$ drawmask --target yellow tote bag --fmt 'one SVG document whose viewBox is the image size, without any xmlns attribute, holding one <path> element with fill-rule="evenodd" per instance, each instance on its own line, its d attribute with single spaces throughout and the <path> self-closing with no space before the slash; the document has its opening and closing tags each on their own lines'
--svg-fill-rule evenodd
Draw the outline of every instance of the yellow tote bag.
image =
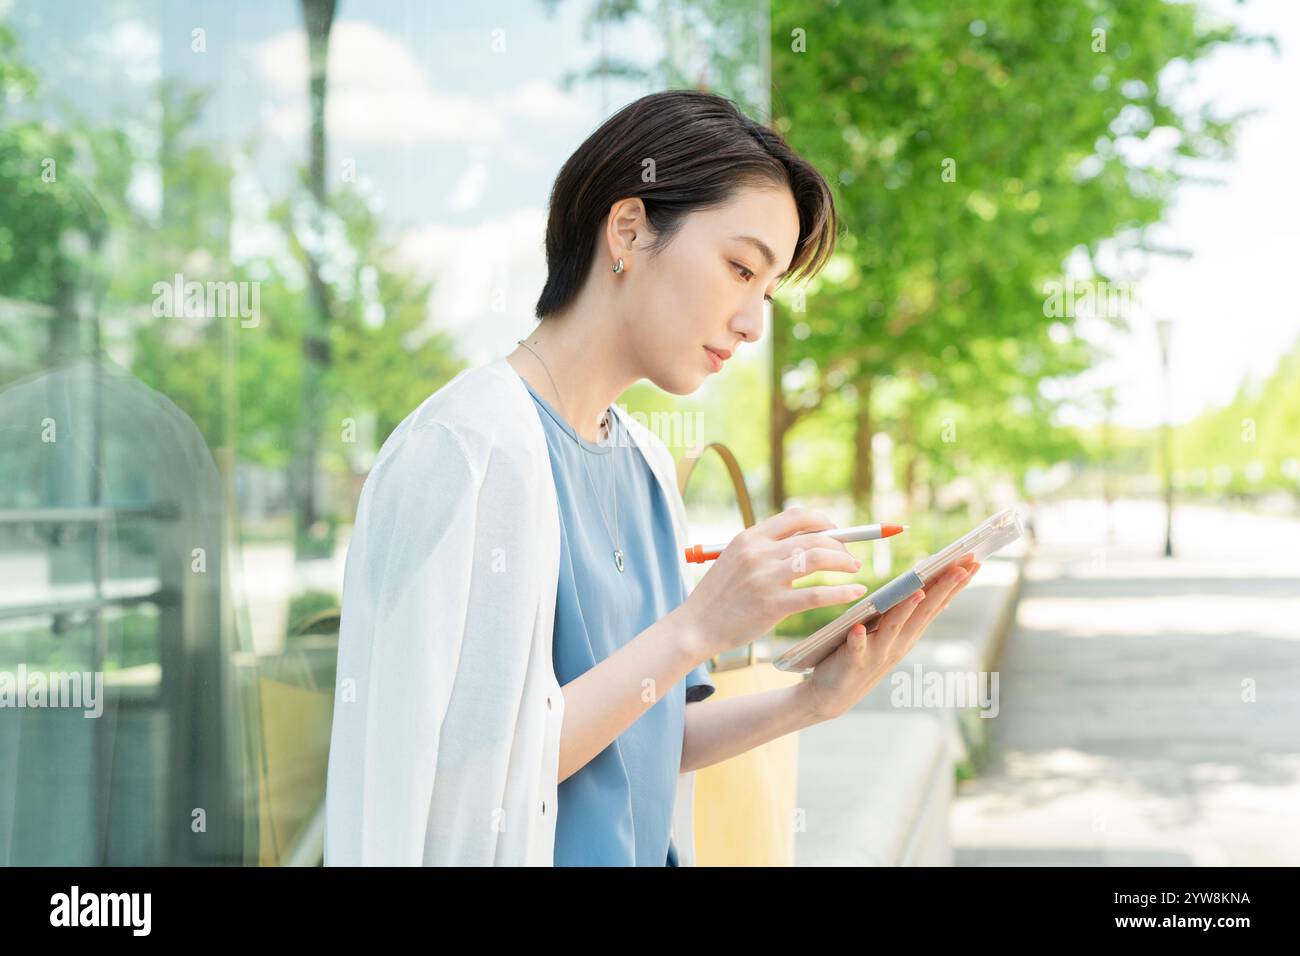
<svg viewBox="0 0 1300 956">
<path fill-rule="evenodd" d="M 295 861 L 303 865 L 320 865 L 322 861 L 313 845 L 322 824 L 334 694 L 259 676 L 258 683 L 261 726 L 261 749 L 258 766 L 259 818 L 259 866 L 281 866 Z"/>
<path fill-rule="evenodd" d="M 696 771 L 694 831 L 698 866 L 793 866 L 798 734 L 791 733 L 717 764 Z M 759 656 L 751 642 L 747 656 L 735 661 L 714 657 L 710 676 L 717 690 L 710 700 L 751 694 L 798 683 L 803 675 L 776 670 L 768 658 Z M 755 524 L 754 508 L 735 455 L 722 443 L 710 443 L 694 458 L 685 457 L 676 465 L 679 490 L 684 496 L 689 476 L 705 450 L 713 449 L 722 459 L 732 482 L 746 528 Z"/>
</svg>

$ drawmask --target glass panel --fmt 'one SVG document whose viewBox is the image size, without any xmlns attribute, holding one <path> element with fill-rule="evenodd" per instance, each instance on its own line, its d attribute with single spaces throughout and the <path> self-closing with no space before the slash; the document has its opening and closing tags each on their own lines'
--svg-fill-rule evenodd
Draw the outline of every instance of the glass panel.
<svg viewBox="0 0 1300 956">
<path fill-rule="evenodd" d="M 562 161 L 606 115 L 642 93 L 673 85 L 703 85 L 734 96 L 756 115 L 766 115 L 766 10 L 749 3 L 493 2 L 470 4 L 160 0 L 0 0 L 0 524 L 0 864 L 319 863 L 343 562 L 357 495 L 380 443 L 406 414 L 461 369 L 505 353 L 532 325 L 532 307 L 545 277 L 542 241 L 549 188 Z"/>
</svg>

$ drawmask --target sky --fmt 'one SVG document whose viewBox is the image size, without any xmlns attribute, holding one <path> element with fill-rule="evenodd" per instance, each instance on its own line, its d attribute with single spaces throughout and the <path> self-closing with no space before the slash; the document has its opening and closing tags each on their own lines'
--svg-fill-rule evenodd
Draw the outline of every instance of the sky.
<svg viewBox="0 0 1300 956">
<path fill-rule="evenodd" d="M 635 62 L 654 62 L 665 49 L 652 24 L 641 22 L 603 31 L 583 25 L 594 0 L 560 0 L 552 12 L 539 0 L 488 0 L 473 4 L 395 0 L 385 3 L 341 0 L 331 32 L 327 175 L 337 185 L 344 164 L 381 206 L 381 219 L 405 264 L 434 280 L 430 320 L 456 336 L 465 360 L 476 365 L 505 352 L 534 325 L 533 307 L 546 277 L 543 244 L 549 188 L 565 158 L 610 112 L 644 92 L 636 81 L 595 79 L 564 87 L 565 73 L 590 69 L 605 45 Z M 149 87 L 161 75 L 178 87 L 211 91 L 199 131 L 207 142 L 236 155 L 246 142 L 255 148 L 234 188 L 246 221 L 236 221 L 235 258 L 266 251 L 279 239 L 262 220 L 267 203 L 283 195 L 307 154 L 307 56 L 297 0 L 56 0 L 0 0 L 0 12 L 14 27 L 47 92 L 73 100 L 78 110 L 104 123 L 116 123 L 148 144 L 158 125 L 150 106 Z M 144 174 L 135 193 L 147 207 L 159 184 Z M 202 51 L 195 51 L 194 31 L 203 30 Z"/>
<path fill-rule="evenodd" d="M 1114 422 L 1136 428 L 1159 424 L 1162 412 L 1159 348 L 1153 321 L 1164 317 L 1172 322 L 1170 357 L 1170 418 L 1180 424 L 1206 410 L 1229 403 L 1244 380 L 1261 380 L 1274 371 L 1278 358 L 1300 338 L 1300 301 L 1286 291 L 1300 259 L 1300 183 L 1293 165 L 1300 152 L 1300 109 L 1295 98 L 1300 88 L 1300 4 L 1284 0 L 1262 0 L 1241 5 L 1223 0 L 1201 0 L 1203 8 L 1253 34 L 1272 34 L 1280 47 L 1276 53 L 1266 44 L 1219 50 L 1196 68 L 1187 95 L 1212 104 L 1220 114 L 1257 109 L 1258 115 L 1243 121 L 1232 161 L 1204 167 L 1203 172 L 1223 179 L 1220 185 L 1184 184 L 1164 224 L 1150 233 L 1157 246 L 1190 250 L 1190 258 L 1152 257 L 1146 275 L 1137 281 L 1137 301 L 1130 316 L 1132 331 L 1106 344 L 1117 356 L 1080 377 L 1071 390 L 1080 394 L 1109 385 L 1116 387 Z M 1062 421 L 1076 424 L 1097 422 L 1095 414 L 1063 414 Z"/>
</svg>

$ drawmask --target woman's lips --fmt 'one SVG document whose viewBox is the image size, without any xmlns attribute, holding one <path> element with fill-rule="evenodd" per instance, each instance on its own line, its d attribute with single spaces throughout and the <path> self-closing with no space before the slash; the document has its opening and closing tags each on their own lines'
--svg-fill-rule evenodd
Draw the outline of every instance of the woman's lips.
<svg viewBox="0 0 1300 956">
<path fill-rule="evenodd" d="M 707 347 L 703 347 L 710 359 L 715 372 L 720 371 L 723 367 L 723 359 L 716 353 Z"/>
</svg>

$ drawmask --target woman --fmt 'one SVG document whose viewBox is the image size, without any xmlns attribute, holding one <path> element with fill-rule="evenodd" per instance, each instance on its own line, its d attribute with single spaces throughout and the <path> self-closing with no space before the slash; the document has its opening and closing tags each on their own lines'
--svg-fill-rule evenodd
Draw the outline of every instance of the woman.
<svg viewBox="0 0 1300 956">
<path fill-rule="evenodd" d="M 764 302 L 783 276 L 815 274 L 832 251 L 837 223 L 828 184 L 778 136 L 715 95 L 678 89 L 643 97 L 613 115 L 568 158 L 553 187 L 546 236 L 548 277 L 535 310 L 541 324 L 506 357 L 462 373 L 423 402 L 386 440 L 362 491 L 346 565 L 327 800 L 326 863 L 692 865 L 693 771 L 847 710 L 889 671 L 973 572 L 966 568 L 888 613 L 870 642 L 861 627 L 804 682 L 781 690 L 711 703 L 706 660 L 761 637 L 788 614 L 861 598 L 862 584 L 793 587 L 807 573 L 861 568 L 819 512 L 791 509 L 746 529 L 689 594 L 680 555 L 688 537 L 671 454 L 661 441 L 612 402 L 643 377 L 672 394 L 689 394 L 762 330 Z"/>
</svg>

